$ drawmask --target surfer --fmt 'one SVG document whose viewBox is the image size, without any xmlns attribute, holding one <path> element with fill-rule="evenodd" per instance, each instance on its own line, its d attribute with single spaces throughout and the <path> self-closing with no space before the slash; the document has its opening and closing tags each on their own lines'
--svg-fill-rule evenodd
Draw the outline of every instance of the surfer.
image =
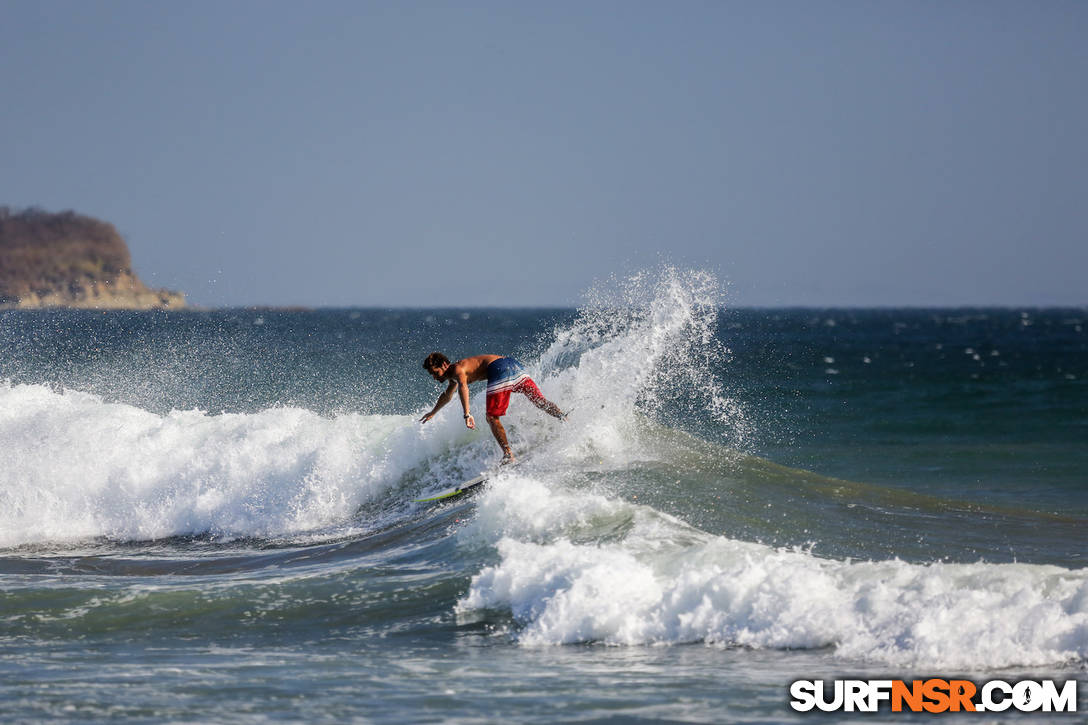
<svg viewBox="0 0 1088 725">
<path fill-rule="evenodd" d="M 475 422 L 470 411 L 469 384 L 487 379 L 486 408 L 486 419 L 496 440 L 503 451 L 503 465 L 515 462 L 501 419 L 508 409 L 510 393 L 522 393 L 537 407 L 556 418 L 565 419 L 565 415 L 556 405 L 545 398 L 536 384 L 525 372 L 521 364 L 513 358 L 490 354 L 480 355 L 463 359 L 454 363 L 441 353 L 433 352 L 424 360 L 423 367 L 436 381 L 449 383 L 447 389 L 442 393 L 433 409 L 421 418 L 420 423 L 426 423 L 459 392 L 466 428 L 475 429 Z"/>
</svg>

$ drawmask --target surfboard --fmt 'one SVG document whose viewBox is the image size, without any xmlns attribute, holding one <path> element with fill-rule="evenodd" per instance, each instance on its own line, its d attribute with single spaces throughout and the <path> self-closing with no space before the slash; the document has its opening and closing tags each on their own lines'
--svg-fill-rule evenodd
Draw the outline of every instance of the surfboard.
<svg viewBox="0 0 1088 725">
<path fill-rule="evenodd" d="M 452 489 L 446 490 L 431 497 L 413 500 L 416 502 L 432 502 L 450 498 L 463 494 L 487 482 L 492 474 L 485 473 L 477 477 L 464 482 Z"/>
</svg>

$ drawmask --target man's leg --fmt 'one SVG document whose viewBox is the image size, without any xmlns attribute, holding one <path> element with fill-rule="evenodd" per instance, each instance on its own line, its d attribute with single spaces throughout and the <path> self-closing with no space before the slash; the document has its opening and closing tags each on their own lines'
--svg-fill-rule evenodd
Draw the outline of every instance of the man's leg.
<svg viewBox="0 0 1088 725">
<path fill-rule="evenodd" d="M 504 454 L 502 464 L 512 463 L 514 459 L 507 438 L 505 430 L 500 419 L 505 413 L 508 407 L 510 390 L 496 392 L 488 392 L 486 400 L 486 419 L 496 440 L 502 449 Z"/>
<path fill-rule="evenodd" d="M 509 445 L 504 427 L 501 422 L 500 417 L 488 414 L 486 419 L 496 440 L 504 452 L 503 463 L 511 463 L 515 460 Z"/>
<path fill-rule="evenodd" d="M 530 379 L 519 386 L 518 391 L 523 393 L 530 401 L 533 405 L 554 417 L 562 419 L 564 415 L 560 409 L 553 403 L 547 400 L 542 393 L 537 385 Z"/>
</svg>

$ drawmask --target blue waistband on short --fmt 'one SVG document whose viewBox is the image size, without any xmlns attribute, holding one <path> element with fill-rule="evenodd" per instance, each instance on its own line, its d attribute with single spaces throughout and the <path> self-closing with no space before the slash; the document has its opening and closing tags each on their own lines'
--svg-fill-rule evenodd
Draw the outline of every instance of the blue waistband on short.
<svg viewBox="0 0 1088 725">
<path fill-rule="evenodd" d="M 524 372 L 523 366 L 516 359 L 509 357 L 504 357 L 495 360 L 488 365 L 487 370 L 487 377 L 488 385 L 504 381 L 508 379 L 516 377 Z"/>
</svg>

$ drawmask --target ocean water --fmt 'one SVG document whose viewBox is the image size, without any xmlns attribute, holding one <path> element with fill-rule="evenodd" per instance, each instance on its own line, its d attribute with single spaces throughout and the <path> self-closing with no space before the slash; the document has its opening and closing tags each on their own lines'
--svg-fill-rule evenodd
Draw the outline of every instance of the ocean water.
<svg viewBox="0 0 1088 725">
<path fill-rule="evenodd" d="M 875 310 L 733 310 L 706 273 L 663 270 L 599 286 L 578 310 L 238 310 L 161 312 L 9 311 L 0 313 L 0 720 L 7 722 L 799 722 L 813 717 L 789 709 L 788 685 L 798 678 L 1081 679 L 1081 711 L 1088 705 L 1088 309 Z M 419 365 L 436 348 L 455 358 L 487 352 L 515 355 L 570 418 L 559 423 L 515 395 L 505 422 L 520 465 L 499 472 L 480 493 L 436 506 L 412 502 L 495 466 L 501 453 L 485 428 L 466 430 L 456 401 L 425 426 L 417 422 L 441 391 Z M 886 713 L 854 719 L 928 722 L 928 718 Z M 473 410 L 483 411 L 483 385 L 473 386 Z M 1004 714 L 1000 721 L 1030 722 L 1045 716 Z M 984 717 L 951 715 L 946 721 L 991 722 Z"/>
</svg>

